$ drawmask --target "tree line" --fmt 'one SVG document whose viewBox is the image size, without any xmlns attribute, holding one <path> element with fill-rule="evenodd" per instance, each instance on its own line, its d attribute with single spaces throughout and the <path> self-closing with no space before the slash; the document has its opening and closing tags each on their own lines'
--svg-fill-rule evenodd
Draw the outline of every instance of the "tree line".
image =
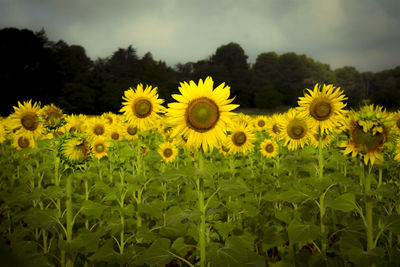
<svg viewBox="0 0 400 267">
<path fill-rule="evenodd" d="M 257 108 L 271 110 L 283 107 L 296 106 L 298 96 L 302 96 L 305 88 L 312 89 L 315 83 L 330 83 L 342 88 L 349 99 L 348 105 L 355 108 L 364 102 L 379 104 L 390 110 L 400 108 L 400 65 L 393 69 L 376 72 L 359 72 L 355 67 L 347 66 L 332 70 L 328 64 L 319 62 L 309 57 L 291 52 L 279 55 L 274 52 L 266 52 L 258 55 L 254 64 L 249 64 L 247 55 L 240 45 L 232 42 L 218 47 L 215 52 L 207 58 L 194 62 L 179 63 L 172 67 L 160 60 L 155 60 L 150 51 L 140 58 L 134 47 L 120 48 L 108 57 L 91 60 L 86 54 L 84 47 L 77 45 L 70 45 L 62 40 L 55 42 L 48 39 L 44 30 L 34 32 L 28 29 L 5 28 L 0 30 L 0 77 L 2 93 L 0 100 L 0 114 L 5 117 L 12 112 L 18 101 L 32 100 L 47 104 L 53 103 L 61 108 L 67 113 L 100 114 L 104 112 L 118 112 L 121 106 L 123 92 L 130 87 L 135 87 L 139 83 L 147 84 L 158 87 L 159 95 L 168 102 L 172 101 L 171 94 L 176 93 L 180 82 L 201 79 L 212 76 L 216 86 L 223 82 L 231 87 L 231 95 L 236 97 L 235 102 L 246 108 Z"/>
</svg>

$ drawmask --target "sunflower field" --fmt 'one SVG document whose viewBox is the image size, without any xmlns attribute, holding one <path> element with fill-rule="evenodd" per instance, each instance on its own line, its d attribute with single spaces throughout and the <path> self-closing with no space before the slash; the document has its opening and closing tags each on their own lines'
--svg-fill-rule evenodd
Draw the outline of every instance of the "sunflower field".
<svg viewBox="0 0 400 267">
<path fill-rule="evenodd" d="M 14 112 L 0 121 L 0 266 L 222 266 L 400 266 L 400 141 L 400 112 L 389 112 L 379 106 L 365 105 L 356 110 L 346 109 L 346 97 L 341 89 L 331 85 L 317 84 L 298 99 L 298 106 L 282 113 L 265 116 L 251 116 L 233 112 L 238 106 L 230 95 L 230 87 L 222 83 L 215 87 L 211 76 L 203 80 L 182 82 L 173 98 L 176 102 L 166 104 L 158 97 L 157 88 L 140 84 L 125 91 L 122 97 L 120 114 L 105 113 L 100 116 L 65 114 L 59 107 L 26 101 L 14 107 Z"/>
</svg>

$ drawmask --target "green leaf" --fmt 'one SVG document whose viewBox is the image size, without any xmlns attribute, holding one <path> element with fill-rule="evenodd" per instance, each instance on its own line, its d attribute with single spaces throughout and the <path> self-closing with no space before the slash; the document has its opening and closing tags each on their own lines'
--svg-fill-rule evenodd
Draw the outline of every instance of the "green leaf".
<svg viewBox="0 0 400 267">
<path fill-rule="evenodd" d="M 142 213 L 143 213 L 147 214 L 153 218 L 160 219 L 162 216 L 162 210 L 158 204 L 159 201 L 154 201 L 150 203 L 139 203 L 138 206 L 138 210 Z"/>
<path fill-rule="evenodd" d="M 235 181 L 224 180 L 219 183 L 220 191 L 223 192 L 229 193 L 230 195 L 235 194 L 242 194 L 250 191 L 249 188 Z"/>
<path fill-rule="evenodd" d="M 349 212 L 357 208 L 356 202 L 355 199 L 355 195 L 352 193 L 346 193 L 342 195 L 341 195 L 334 200 L 330 202 L 329 202 L 327 206 L 333 209 L 338 210 L 345 212 Z"/>
<path fill-rule="evenodd" d="M 288 191 L 283 192 L 279 194 L 279 198 L 280 200 L 294 203 L 298 203 L 302 201 L 308 197 L 305 194 L 298 190 L 293 189 L 289 189 Z"/>
<path fill-rule="evenodd" d="M 183 257 L 191 250 L 192 250 L 193 246 L 194 245 L 189 245 L 184 242 L 184 237 L 178 237 L 173 243 L 171 247 L 171 249 L 175 250 L 178 254 L 179 255 Z"/>
<path fill-rule="evenodd" d="M 25 215 L 24 220 L 31 228 L 40 228 L 49 229 L 49 228 L 57 223 L 57 217 L 58 211 L 55 209 L 51 209 L 41 210 L 33 208 L 31 208 L 31 209 L 27 211 Z"/>
<path fill-rule="evenodd" d="M 87 216 L 91 216 L 100 217 L 106 208 L 106 207 L 99 203 L 91 201 L 92 200 L 86 200 L 82 203 L 81 208 L 81 213 Z"/>
<path fill-rule="evenodd" d="M 169 252 L 168 253 L 171 242 L 169 239 L 164 238 L 160 238 L 154 242 L 153 243 L 149 248 L 141 252 L 137 257 L 135 261 L 135 265 L 143 265 L 143 264 L 163 266 L 169 263 L 173 258 L 173 257 Z"/>
<path fill-rule="evenodd" d="M 317 239 L 319 235 L 320 229 L 315 225 L 309 224 L 305 224 L 296 220 L 292 220 L 287 229 L 289 238 L 289 242 L 292 244 L 301 243 L 312 241 Z"/>
<path fill-rule="evenodd" d="M 90 261 L 109 261 L 113 259 L 118 255 L 114 250 L 114 241 L 110 239 L 108 240 L 107 240 L 103 246 L 96 250 L 94 254 L 91 256 L 89 258 Z"/>
<path fill-rule="evenodd" d="M 233 224 L 220 221 L 217 221 L 214 226 L 215 228 L 218 232 L 223 238 L 225 240 L 235 227 Z"/>
</svg>

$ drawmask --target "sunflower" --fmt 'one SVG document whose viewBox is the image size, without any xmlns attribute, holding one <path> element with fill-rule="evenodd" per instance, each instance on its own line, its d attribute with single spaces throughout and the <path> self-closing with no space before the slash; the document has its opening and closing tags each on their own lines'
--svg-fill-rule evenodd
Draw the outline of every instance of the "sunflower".
<svg viewBox="0 0 400 267">
<path fill-rule="evenodd" d="M 4 125 L 5 120 L 2 118 L 1 117 L 0 124 L 0 144 L 4 142 L 6 140 L 6 136 L 5 123 Z"/>
<path fill-rule="evenodd" d="M 256 138 L 252 128 L 243 123 L 242 124 L 238 124 L 233 127 L 232 130 L 231 134 L 229 135 L 227 145 L 227 149 L 229 149 L 229 153 L 234 154 L 235 154 L 240 152 L 245 154 L 251 151 L 254 145 L 253 142 L 254 142 Z"/>
<path fill-rule="evenodd" d="M 122 125 L 122 123 L 117 122 L 113 122 L 115 123 L 109 128 L 109 139 L 113 140 L 113 141 L 117 142 L 121 140 L 123 136 Z"/>
<path fill-rule="evenodd" d="M 108 149 L 110 145 L 106 138 L 102 136 L 98 136 L 100 137 L 95 137 L 92 142 L 92 146 L 91 147 L 92 153 L 97 159 L 101 159 L 102 157 L 107 156 Z"/>
<path fill-rule="evenodd" d="M 303 147 L 309 140 L 312 134 L 312 129 L 307 119 L 299 114 L 295 109 L 290 109 L 287 113 L 282 116 L 282 129 L 280 133 L 281 139 L 284 139 L 284 145 L 288 147 L 289 150 L 295 150 L 299 147 Z"/>
<path fill-rule="evenodd" d="M 153 87 L 147 85 L 143 91 L 143 85 L 139 84 L 135 91 L 131 88 L 125 91 L 123 98 L 126 102 L 121 103 L 123 106 L 120 110 L 125 116 L 129 122 L 135 124 L 141 130 L 146 130 L 149 128 L 153 127 L 155 122 L 159 117 L 158 113 L 164 113 L 164 108 L 161 104 L 165 101 L 158 98 L 157 87 L 151 88 Z"/>
<path fill-rule="evenodd" d="M 17 134 L 13 136 L 12 146 L 18 150 L 21 150 L 28 147 L 33 148 L 35 147 L 35 142 L 32 136 L 30 135 Z"/>
<path fill-rule="evenodd" d="M 101 117 L 108 125 L 112 125 L 116 123 L 118 120 L 116 114 L 115 114 L 111 112 L 106 112 L 101 115 Z"/>
<path fill-rule="evenodd" d="M 278 140 L 279 140 L 281 131 L 282 131 L 281 123 L 282 115 L 278 113 L 275 113 L 267 119 L 266 129 L 270 136 L 275 139 Z"/>
<path fill-rule="evenodd" d="M 400 111 L 396 111 L 398 112 L 393 113 L 391 117 L 392 122 L 393 126 L 393 130 L 395 134 L 400 135 Z"/>
<path fill-rule="evenodd" d="M 66 117 L 65 131 L 69 133 L 75 133 L 73 132 L 80 133 L 84 132 L 84 122 L 86 119 L 87 118 L 82 115 L 77 115 L 73 114 Z"/>
<path fill-rule="evenodd" d="M 225 136 L 225 139 L 220 142 L 219 147 L 219 151 L 225 156 L 227 156 L 228 155 L 230 150 L 228 146 L 228 141 L 229 143 L 228 136 Z"/>
<path fill-rule="evenodd" d="M 370 105 L 362 107 L 358 112 L 354 111 L 348 114 L 348 117 L 344 124 L 344 132 L 348 138 L 339 145 L 344 148 L 343 153 L 347 155 L 351 153 L 353 157 L 360 156 L 364 161 L 365 166 L 369 163 L 372 165 L 376 162 L 380 162 L 384 160 L 383 155 L 383 147 L 389 141 L 390 123 L 390 117 L 386 112 L 382 110 L 384 108 L 377 106 Z"/>
<path fill-rule="evenodd" d="M 176 157 L 178 153 L 178 150 L 174 144 L 167 142 L 165 142 L 161 144 L 158 150 L 158 152 L 166 163 L 173 162 Z"/>
<path fill-rule="evenodd" d="M 316 84 L 313 90 L 307 89 L 309 94 L 305 94 L 305 97 L 300 97 L 298 102 L 299 106 L 297 109 L 300 116 L 307 117 L 309 118 L 309 123 L 312 128 L 317 128 L 318 126 L 322 133 L 329 132 L 334 130 L 337 124 L 338 115 L 340 115 L 346 104 L 342 102 L 348 98 L 343 95 L 343 91 L 339 89 L 341 88 L 336 88 L 332 85 L 327 85 L 323 84 L 322 87 L 318 84 Z"/>
<path fill-rule="evenodd" d="M 125 139 L 126 139 L 129 141 L 135 140 L 137 139 L 139 135 L 139 131 L 138 127 L 135 124 L 127 122 L 122 124 L 123 135 Z"/>
<path fill-rule="evenodd" d="M 314 148 L 318 148 L 319 146 L 319 142 L 320 134 L 318 130 L 316 129 L 314 129 L 310 139 L 310 143 Z M 329 134 L 325 132 L 325 133 L 322 134 L 322 140 L 321 138 L 322 144 L 321 142 L 322 148 L 326 147 L 334 140 L 334 136 L 333 134 Z"/>
<path fill-rule="evenodd" d="M 240 105 L 230 104 L 234 99 L 228 99 L 230 94 L 230 88 L 223 83 L 213 90 L 213 81 L 211 77 L 207 77 L 204 82 L 200 79 L 197 86 L 192 80 L 189 84 L 185 82 L 181 83 L 179 88 L 181 95 L 173 94 L 172 97 L 179 102 L 168 104 L 167 116 L 169 124 L 174 128 L 171 137 L 173 138 L 178 135 L 183 135 L 187 140 L 187 146 L 197 149 L 201 147 L 205 152 L 218 146 L 218 142 L 224 139 L 227 126 L 235 114 L 231 111 Z"/>
<path fill-rule="evenodd" d="M 250 123 L 251 125 L 253 120 L 250 116 L 240 112 L 240 113 L 236 114 L 238 115 L 234 117 L 234 120 L 236 124 L 244 124 L 246 126 L 250 125 Z"/>
<path fill-rule="evenodd" d="M 266 129 L 267 125 L 267 117 L 265 116 L 259 115 L 261 116 L 257 116 L 254 120 L 254 123 L 255 127 L 258 131 L 262 131 Z"/>
<path fill-rule="evenodd" d="M 87 120 L 85 125 L 86 127 L 86 132 L 89 138 L 93 138 L 103 136 L 109 137 L 109 125 L 107 124 L 107 120 L 101 117 L 96 116 L 91 118 Z"/>
<path fill-rule="evenodd" d="M 276 156 L 278 152 L 278 144 L 273 140 L 269 139 L 265 139 L 260 145 L 260 150 L 262 154 L 263 155 L 267 158 L 272 158 Z"/>
<path fill-rule="evenodd" d="M 84 135 L 80 133 L 73 133 L 71 134 L 67 134 L 60 138 L 58 147 L 59 155 L 63 162 L 71 166 L 78 166 L 83 163 L 90 158 L 91 154 L 91 147 L 90 143 Z"/>
<path fill-rule="evenodd" d="M 49 104 L 51 105 L 45 105 L 42 109 L 42 115 L 44 126 L 49 129 L 56 129 L 60 127 L 65 121 L 64 119 L 64 115 L 61 109 L 53 104 Z"/>
<path fill-rule="evenodd" d="M 41 113 L 40 104 L 35 102 L 32 106 L 31 100 L 22 103 L 18 102 L 18 107 L 14 107 L 14 113 L 9 116 L 10 119 L 9 124 L 10 128 L 12 128 L 14 133 L 18 135 L 31 136 L 35 138 L 39 138 L 44 132 L 43 124 L 40 119 Z"/>
</svg>

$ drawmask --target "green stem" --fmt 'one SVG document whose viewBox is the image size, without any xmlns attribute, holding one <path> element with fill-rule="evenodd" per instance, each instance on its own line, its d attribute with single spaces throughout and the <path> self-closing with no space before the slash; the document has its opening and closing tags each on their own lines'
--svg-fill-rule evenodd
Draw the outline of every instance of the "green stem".
<svg viewBox="0 0 400 267">
<path fill-rule="evenodd" d="M 85 200 L 89 200 L 89 195 L 88 180 L 86 179 L 84 180 L 85 192 Z M 87 218 L 85 220 L 85 227 L 88 231 L 89 229 L 89 222 Z"/>
<path fill-rule="evenodd" d="M 200 258 L 200 267 L 205 267 L 206 263 L 206 229 L 205 220 L 206 218 L 204 200 L 204 181 L 202 177 L 198 176 L 197 185 L 198 190 L 199 210 L 201 215 L 201 219 L 199 229 L 199 236 Z M 199 168 L 201 171 L 204 167 L 204 152 L 201 150 L 199 154 Z"/>
<path fill-rule="evenodd" d="M 368 165 L 364 165 L 364 180 L 365 178 L 364 187 L 364 195 L 366 211 L 366 225 L 367 247 L 368 252 L 374 248 L 373 235 L 373 205 L 371 197 L 371 171 L 372 167 Z"/>
<path fill-rule="evenodd" d="M 319 201 L 320 211 L 320 224 L 321 244 L 321 253 L 324 258 L 326 255 L 327 244 L 326 243 L 326 231 L 324 221 L 325 209 L 324 204 L 324 200 L 325 194 L 320 195 L 320 203 Z M 320 129 L 319 132 L 319 138 L 318 153 L 318 157 L 319 171 L 318 173 L 320 181 L 322 182 L 323 176 L 323 164 L 322 143 L 322 133 Z"/>
<path fill-rule="evenodd" d="M 70 174 L 71 175 L 67 175 L 66 188 L 66 197 L 67 195 L 66 204 L 66 214 L 67 234 L 67 241 L 70 245 L 71 244 L 72 240 L 72 232 L 73 228 L 72 213 L 73 212 L 72 207 L 72 175 Z M 72 255 L 67 255 L 67 267 L 71 267 L 73 266 L 73 262 Z"/>
</svg>

